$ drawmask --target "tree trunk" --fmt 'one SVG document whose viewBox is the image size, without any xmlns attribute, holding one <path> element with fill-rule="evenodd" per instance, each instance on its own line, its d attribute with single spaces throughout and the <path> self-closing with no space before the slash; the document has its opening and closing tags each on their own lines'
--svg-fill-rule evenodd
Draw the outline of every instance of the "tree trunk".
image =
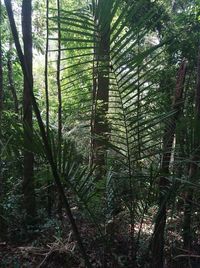
<svg viewBox="0 0 200 268">
<path fill-rule="evenodd" d="M 46 129 L 47 137 L 49 140 L 49 93 L 48 68 L 48 64 L 49 56 L 48 58 L 49 42 L 49 0 L 46 0 L 46 40 L 45 59 L 45 70 L 44 74 L 45 78 L 45 92 L 46 110 Z M 51 181 L 49 178 L 49 169 L 47 166 L 47 179 L 48 183 L 47 198 L 47 212 L 49 217 L 51 217 L 52 213 L 53 197 L 53 186 Z"/>
<path fill-rule="evenodd" d="M 95 23 L 98 28 L 98 36 L 95 37 L 94 44 L 95 48 L 94 49 L 93 74 L 93 91 L 92 93 L 93 101 L 91 129 L 92 145 L 91 160 L 91 164 L 95 166 L 95 177 L 97 182 L 96 186 L 98 189 L 98 182 L 104 180 L 106 175 L 107 145 L 109 138 L 109 127 L 107 115 L 108 113 L 109 91 L 109 84 L 110 62 L 110 18 L 112 3 L 104 0 L 100 0 L 92 3 L 96 11 L 100 11 L 95 14 Z M 109 251 L 109 241 L 104 245 L 103 263 L 103 267 L 107 268 L 107 255 Z M 105 207 L 105 203 L 106 199 L 105 193 L 102 189 L 101 185 L 99 190 L 101 198 L 99 205 Z M 107 231 L 106 228 L 104 228 L 108 239 L 109 236 Z M 103 221 L 106 222 L 106 215 L 104 215 Z M 104 14 L 108 14 L 105 19 Z"/>
<path fill-rule="evenodd" d="M 198 54 L 197 71 L 197 82 L 196 86 L 195 107 L 195 116 L 194 143 L 194 147 L 193 151 L 194 151 L 193 155 L 191 159 L 191 163 L 189 169 L 189 181 L 195 183 L 196 179 L 198 175 L 199 168 L 198 167 L 198 162 L 200 159 L 200 148 L 199 150 L 200 144 L 200 47 L 199 50 Z M 185 203 L 184 216 L 183 231 L 184 249 L 190 251 L 191 247 L 192 239 L 191 225 L 192 221 L 192 206 L 193 196 L 194 192 L 193 189 L 189 189 L 186 194 Z"/>
<path fill-rule="evenodd" d="M 61 87 L 60 78 L 61 80 L 60 74 L 60 70 L 61 52 L 61 38 L 60 11 L 61 7 L 60 4 L 60 0 L 57 0 L 57 10 L 58 10 L 57 14 L 58 20 L 57 24 L 58 26 L 58 47 L 57 66 L 57 82 L 58 100 L 58 170 L 61 175 L 61 159 L 62 141 L 62 98 Z M 59 195 L 58 206 L 58 212 L 60 220 L 62 220 L 62 200 L 60 196 Z"/>
<path fill-rule="evenodd" d="M 4 186 L 3 171 L 2 173 L 3 167 L 2 163 L 1 150 L 2 146 L 0 146 L 0 237 L 3 241 L 6 237 L 7 228 L 4 216 L 4 210 L 2 204 L 4 196 Z M 2 5 L 1 0 L 0 1 L 0 141 L 2 137 L 2 120 L 3 102 L 3 79 L 2 52 L 2 14 L 1 9 L 2 11 Z"/>
<path fill-rule="evenodd" d="M 99 21 L 99 34 L 95 41 L 96 41 L 94 54 L 95 54 L 94 64 L 93 81 L 93 109 L 91 134 L 92 136 L 92 162 L 96 167 L 96 179 L 100 180 L 104 178 L 106 173 L 106 144 L 109 138 L 109 126 L 107 116 L 108 111 L 109 91 L 109 83 L 110 49 L 110 22 L 109 20 L 103 23 L 100 17 L 96 19 Z M 103 4 L 99 0 L 99 5 L 101 4 L 101 10 L 100 15 L 101 17 L 101 12 L 104 12 Z"/>
<path fill-rule="evenodd" d="M 46 110 L 46 124 L 47 136 L 49 136 L 49 91 L 48 74 L 48 59 L 49 41 L 49 0 L 46 0 L 46 41 L 45 58 L 45 70 L 44 74 L 45 78 L 45 92 Z"/>
<path fill-rule="evenodd" d="M 24 48 L 24 56 L 28 73 L 29 75 L 31 89 L 29 90 L 29 86 L 26 78 L 24 78 L 23 106 L 24 126 L 24 140 L 25 146 L 32 143 L 33 136 L 32 134 L 33 130 L 32 113 L 32 104 L 31 99 L 30 90 L 33 91 L 33 86 L 32 63 L 32 0 L 23 0 L 22 5 L 22 28 Z M 24 201 L 24 205 L 26 212 L 27 219 L 27 223 L 32 224 L 34 221 L 36 214 L 36 206 L 34 184 L 34 169 L 33 171 L 34 156 L 32 152 L 25 150 L 24 153 L 24 172 L 23 185 Z"/>
<path fill-rule="evenodd" d="M 160 172 L 161 176 L 159 180 L 159 197 L 158 212 L 156 218 L 152 243 L 152 259 L 151 268 L 163 268 L 164 241 L 165 242 L 164 238 L 164 234 L 166 222 L 167 203 L 168 197 L 169 192 L 168 191 L 170 185 L 166 177 L 169 175 L 169 168 L 172 150 L 175 132 L 176 130 L 176 125 L 180 112 L 182 101 L 182 96 L 184 85 L 186 70 L 186 61 L 184 60 L 181 65 L 178 74 L 177 78 L 176 87 L 172 108 L 175 112 L 170 121 L 170 124 L 166 125 L 163 141 L 163 151 L 164 151 L 162 159 Z"/>
<path fill-rule="evenodd" d="M 60 74 L 60 69 L 61 51 L 61 38 L 60 19 L 60 0 L 57 0 L 57 4 L 58 14 L 57 12 L 58 20 L 58 47 L 57 66 L 57 81 L 58 99 L 58 167 L 60 173 L 61 171 L 61 153 L 62 135 L 62 95 L 61 91 Z"/>
</svg>

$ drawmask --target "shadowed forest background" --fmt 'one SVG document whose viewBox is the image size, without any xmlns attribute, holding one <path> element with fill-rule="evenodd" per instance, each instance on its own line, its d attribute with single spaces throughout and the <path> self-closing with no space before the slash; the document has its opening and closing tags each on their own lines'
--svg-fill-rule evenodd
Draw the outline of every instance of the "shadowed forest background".
<svg viewBox="0 0 200 268">
<path fill-rule="evenodd" d="M 0 0 L 0 267 L 5 268 L 31 267 L 64 268 L 86 267 L 175 268 L 200 268 L 200 79 L 200 2 L 196 0 L 9 0 Z"/>
</svg>

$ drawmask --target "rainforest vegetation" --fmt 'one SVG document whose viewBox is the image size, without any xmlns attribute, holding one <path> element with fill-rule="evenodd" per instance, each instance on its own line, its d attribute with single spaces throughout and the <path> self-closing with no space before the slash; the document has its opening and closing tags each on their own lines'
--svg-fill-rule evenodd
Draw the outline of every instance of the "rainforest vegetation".
<svg viewBox="0 0 200 268">
<path fill-rule="evenodd" d="M 0 0 L 0 268 L 38 267 L 67 268 L 79 267 L 182 268 L 200 268 L 200 45 L 200 0 Z"/>
</svg>

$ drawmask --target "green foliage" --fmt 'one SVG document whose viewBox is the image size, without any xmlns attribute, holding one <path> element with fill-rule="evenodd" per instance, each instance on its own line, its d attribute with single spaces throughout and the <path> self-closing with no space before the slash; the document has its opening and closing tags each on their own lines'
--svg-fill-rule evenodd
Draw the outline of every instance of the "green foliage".
<svg viewBox="0 0 200 268">
<path fill-rule="evenodd" d="M 191 190 L 196 192 L 194 199 L 198 204 L 199 194 L 198 173 L 191 178 L 188 174 L 188 168 L 193 161 L 199 167 L 199 161 L 190 157 L 199 152 L 197 145 L 199 129 L 199 118 L 195 116 L 194 101 L 195 97 L 194 90 L 196 86 L 197 52 L 199 44 L 199 21 L 200 7 L 198 1 L 161 1 L 142 0 L 138 1 L 105 0 L 93 1 L 71 1 L 62 1 L 59 18 L 54 1 L 49 1 L 49 48 L 48 55 L 49 111 L 50 125 L 48 131 L 48 141 L 51 147 L 54 162 L 57 167 L 59 160 L 58 153 L 59 149 L 57 121 L 58 106 L 56 84 L 57 44 L 61 41 L 60 79 L 62 95 L 62 122 L 61 167 L 60 174 L 63 189 L 70 198 L 70 205 L 78 209 L 81 219 L 93 224 L 95 231 L 106 244 L 105 239 L 114 244 L 107 230 L 108 225 L 118 217 L 125 219 L 134 231 L 126 230 L 126 237 L 133 235 L 138 266 L 142 268 L 144 264 L 142 260 L 149 248 L 151 234 L 142 229 L 146 217 L 150 219 L 151 230 L 156 218 L 155 212 L 160 194 L 164 196 L 172 215 L 184 210 L 183 200 L 186 193 Z M 34 173 L 37 203 L 40 208 L 38 218 L 45 218 L 34 234 L 54 228 L 57 236 L 64 236 L 57 220 L 46 220 L 46 209 L 48 205 L 49 189 L 53 187 L 52 193 L 54 219 L 57 214 L 58 199 L 44 146 L 34 117 L 33 141 L 24 143 L 24 134 L 28 135 L 32 132 L 23 122 L 21 115 L 14 112 L 13 98 L 9 88 L 6 66 L 8 54 L 13 64 L 13 77 L 20 108 L 22 107 L 22 90 L 23 78 L 14 48 L 8 50 L 8 41 L 11 35 L 3 32 L 3 38 L 4 98 L 4 110 L 2 114 L 2 131 L 0 139 L 4 182 L 4 195 L 2 203 L 4 208 L 6 221 L 15 220 L 14 226 L 10 225 L 10 232 L 15 231 L 18 225 L 23 224 L 24 212 L 20 214 L 23 200 L 22 190 L 23 150 L 34 152 L 35 160 Z M 177 69 L 184 57 L 188 60 L 188 67 L 184 88 L 183 107 L 177 124 L 170 164 L 169 174 L 164 174 L 170 186 L 162 191 L 158 186 L 161 162 L 164 151 L 163 146 L 164 131 L 171 128 L 171 120 L 175 113 L 171 105 L 175 90 Z M 34 29 L 34 48 L 38 61 L 34 68 L 35 92 L 43 118 L 45 118 L 46 107 L 43 77 L 43 59 L 45 35 L 45 13 L 45 4 L 35 0 L 33 7 L 35 13 L 33 17 Z M 99 182 L 95 179 L 99 167 L 91 164 L 91 144 L 96 138 L 104 142 L 106 159 L 104 176 Z M 109 106 L 103 119 L 108 125 L 108 141 L 92 132 L 92 120 L 97 114 L 97 109 L 102 110 L 105 104 Z M 94 103 L 95 79 L 103 74 L 109 81 L 109 103 L 98 100 Z M 110 40 L 105 55 L 101 55 L 100 46 L 103 36 Z M 7 27 L 6 16 L 3 10 L 3 29 Z M 59 41 L 58 38 L 59 29 L 62 33 Z M 177 203 L 181 203 L 181 209 L 177 208 Z M 25 230 L 29 233 L 34 233 L 34 230 Z M 182 230 L 176 230 L 180 236 Z M 22 231 L 21 237 L 26 236 Z"/>
</svg>

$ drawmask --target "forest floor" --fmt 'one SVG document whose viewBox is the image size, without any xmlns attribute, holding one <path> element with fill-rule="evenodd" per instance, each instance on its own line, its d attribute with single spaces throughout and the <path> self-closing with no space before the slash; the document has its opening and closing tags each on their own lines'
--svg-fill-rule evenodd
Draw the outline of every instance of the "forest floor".
<svg viewBox="0 0 200 268">
<path fill-rule="evenodd" d="M 84 262 L 79 252 L 78 247 L 73 237 L 67 217 L 63 214 L 63 222 L 61 226 L 55 224 L 49 221 L 46 225 L 41 225 L 32 233 L 24 233 L 25 239 L 17 242 L 16 235 L 21 230 L 14 230 L 13 239 L 6 242 L 0 242 L 0 268 L 84 268 Z M 127 233 L 128 225 L 124 214 L 115 221 L 115 225 L 110 224 L 107 228 L 111 235 L 110 242 L 106 244 L 106 248 L 107 254 L 105 254 L 105 240 L 96 236 L 96 232 L 94 226 L 85 219 L 84 221 L 77 212 L 76 219 L 78 226 L 83 238 L 86 249 L 93 267 L 105 267 L 103 261 L 107 261 L 107 267 L 118 268 L 123 267 L 132 268 L 131 262 L 130 238 L 127 234 L 131 235 L 129 230 Z M 182 240 L 179 234 L 180 217 L 173 219 L 169 217 L 167 236 L 165 251 L 166 255 L 165 268 L 200 268 L 200 248 L 197 242 L 191 252 L 184 252 L 182 249 Z M 153 229 L 151 217 L 146 217 L 143 221 L 141 230 L 141 223 L 137 224 L 135 230 L 137 234 L 141 231 L 137 261 L 138 267 L 146 268 L 150 262 L 149 255 L 149 243 Z M 190 258 L 189 262 L 185 262 L 187 254 L 195 257 Z"/>
</svg>

